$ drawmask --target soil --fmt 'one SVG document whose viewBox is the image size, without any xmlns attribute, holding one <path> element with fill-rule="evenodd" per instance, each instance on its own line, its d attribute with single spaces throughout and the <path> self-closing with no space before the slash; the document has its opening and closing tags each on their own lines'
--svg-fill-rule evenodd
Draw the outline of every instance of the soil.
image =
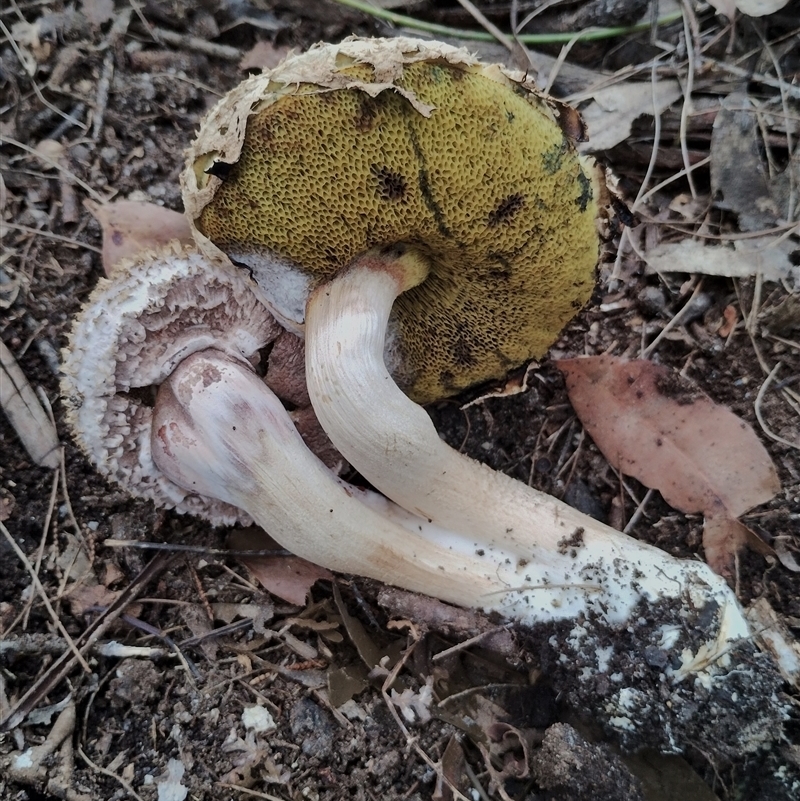
<svg viewBox="0 0 800 801">
<path fill-rule="evenodd" d="M 79 5 L 31 3 L 0 12 L 4 25 L 41 22 L 25 52 L 37 54 L 37 92 L 6 35 L 0 50 L 4 254 L 0 263 L 0 335 L 31 383 L 44 389 L 64 446 L 65 487 L 30 459 L 5 416 L 0 416 L 0 520 L 31 562 L 41 548 L 39 576 L 63 629 L 58 631 L 7 537 L 0 538 L 0 718 L 45 677 L 57 676 L 30 708 L 46 708 L 0 737 L 0 799 L 11 801 L 63 799 L 450 799 L 456 786 L 469 797 L 537 800 L 598 799 L 786 799 L 797 797 L 800 780 L 800 694 L 752 643 L 738 656 L 749 670 L 726 694 L 689 692 L 657 703 L 669 654 L 655 646 L 651 632 L 674 612 L 667 607 L 642 610 L 641 623 L 614 634 L 600 620 L 584 620 L 585 642 L 569 627 L 530 632 L 345 575 L 314 585 L 308 605 L 292 605 L 263 591 L 239 561 L 224 554 L 229 532 L 137 502 L 103 481 L 70 441 L 59 400 L 58 363 L 71 320 L 102 273 L 100 227 L 82 204 L 89 192 L 144 199 L 181 211 L 178 181 L 185 149 L 210 103 L 241 80 L 240 57 L 261 41 L 263 52 L 390 31 L 376 20 L 331 2 L 262 4 L 146 2 L 122 25 L 123 3 L 105 20 L 100 0 Z M 788 297 L 789 284 L 705 278 L 699 314 L 686 315 L 653 355 L 755 427 L 776 465 L 783 489 L 743 520 L 784 558 L 747 548 L 738 553 L 732 582 L 743 605 L 766 600 L 789 632 L 800 628 L 800 575 L 791 558 L 800 551 L 800 464 L 797 448 L 765 435 L 756 417 L 756 400 L 765 375 L 760 359 L 784 364 L 779 379 L 797 391 L 800 357 L 797 327 L 778 340 L 738 328 L 726 339 L 716 334 L 725 309 L 733 305 L 742 320 L 759 297 L 764 316 Z M 465 405 L 481 393 L 436 404 L 429 410 L 443 438 L 455 449 L 622 528 L 648 489 L 618 475 L 580 429 L 558 370 L 547 361 L 528 377 L 528 391 Z M 609 244 L 593 302 L 568 327 L 552 354 L 638 354 L 688 299 L 681 274 L 661 279 L 631 257 L 612 281 L 615 238 Z M 679 557 L 702 559 L 702 517 L 672 510 L 656 492 L 628 532 Z M 614 644 L 619 671 L 637 671 L 648 700 L 628 710 L 634 724 L 628 736 L 608 724 L 614 691 L 591 667 L 591 653 Z M 652 129 L 604 155 L 634 198 L 652 150 Z M 586 69 L 613 68 L 625 59 L 644 63 L 650 46 L 645 36 L 574 49 Z M 89 649 L 86 670 L 76 663 L 56 676 L 69 637 L 77 638 L 119 598 L 130 603 Z M 757 400 L 770 429 L 797 444 L 800 419 L 773 390 Z M 162 554 L 104 545 L 109 538 L 196 546 L 197 551 Z M 794 1 L 780 20 L 758 29 L 787 42 L 800 6 Z M 59 172 L 27 151 L 44 140 L 58 141 Z M 692 153 L 708 151 L 711 120 L 693 130 Z M 656 198 L 655 214 L 689 188 L 678 180 Z M 656 163 L 657 180 L 669 176 L 677 138 Z M 702 17 L 706 37 L 724 39 L 721 18 Z M 757 37 L 745 24 L 731 46 L 744 53 Z M 798 69 L 797 43 L 781 50 L 785 70 Z M 711 211 L 714 230 L 732 230 L 729 214 Z M 151 650 L 112 655 L 109 642 Z M 160 44 L 152 27 L 167 29 L 179 39 Z M 205 52 L 190 37 L 234 49 Z M 477 641 L 437 659 L 436 655 L 472 637 Z M 696 171 L 700 192 L 708 192 L 708 172 Z M 681 25 L 659 33 L 678 42 Z M 686 643 L 705 624 L 687 624 Z M 395 665 L 399 680 L 389 688 L 388 672 Z M 747 697 L 772 699 L 767 710 Z M 386 655 L 380 668 L 366 655 Z M 64 120 L 73 115 L 86 130 Z"/>
</svg>

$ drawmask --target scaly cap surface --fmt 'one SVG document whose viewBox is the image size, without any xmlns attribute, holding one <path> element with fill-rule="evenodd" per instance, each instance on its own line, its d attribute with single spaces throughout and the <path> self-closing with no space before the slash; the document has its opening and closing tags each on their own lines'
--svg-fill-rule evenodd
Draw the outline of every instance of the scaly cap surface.
<svg viewBox="0 0 800 801">
<path fill-rule="evenodd" d="M 307 292 L 369 249 L 401 242 L 417 250 L 430 264 L 429 278 L 400 297 L 393 310 L 387 363 L 397 381 L 413 399 L 424 403 L 503 374 L 532 357 L 541 357 L 592 293 L 599 245 L 596 223 L 600 183 L 592 166 L 577 155 L 572 137 L 582 134 L 576 112 L 538 93 L 520 73 L 481 64 L 467 52 L 441 43 L 401 39 L 350 39 L 339 45 L 320 45 L 235 88 L 210 114 L 189 154 L 183 179 L 186 207 L 200 246 L 248 267 L 277 315 L 296 329 L 302 326 Z"/>
<path fill-rule="evenodd" d="M 75 321 L 67 348 L 63 352 L 61 394 L 67 409 L 67 421 L 81 449 L 104 476 L 122 485 L 129 493 L 221 524 L 250 519 L 237 508 L 190 493 L 166 479 L 151 460 L 152 404 L 145 403 L 146 389 L 160 385 L 179 363 L 192 353 L 213 347 L 241 360 L 257 358 L 257 350 L 276 337 L 281 329 L 257 299 L 246 276 L 225 266 L 211 271 L 206 257 L 196 251 L 187 251 L 175 243 L 155 252 L 145 252 L 116 266 L 109 279 L 102 279 Z"/>
</svg>

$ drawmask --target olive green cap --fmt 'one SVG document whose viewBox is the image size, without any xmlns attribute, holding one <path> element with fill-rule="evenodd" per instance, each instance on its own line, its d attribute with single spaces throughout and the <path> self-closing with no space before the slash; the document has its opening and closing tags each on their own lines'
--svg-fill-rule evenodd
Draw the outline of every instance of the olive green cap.
<svg viewBox="0 0 800 801">
<path fill-rule="evenodd" d="M 250 269 L 268 303 L 290 327 L 302 328 L 306 294 L 369 249 L 403 242 L 430 263 L 427 280 L 397 298 L 389 325 L 393 358 L 387 364 L 403 390 L 420 403 L 448 396 L 476 383 L 504 376 L 509 369 L 543 355 L 592 294 L 599 248 L 598 223 L 601 183 L 596 166 L 578 155 L 573 138 L 582 132 L 577 112 L 539 93 L 522 74 L 479 62 L 466 51 L 440 43 L 405 39 L 352 39 L 337 45 L 320 45 L 237 87 L 212 110 L 190 151 L 183 179 L 186 208 L 200 245 Z"/>
</svg>

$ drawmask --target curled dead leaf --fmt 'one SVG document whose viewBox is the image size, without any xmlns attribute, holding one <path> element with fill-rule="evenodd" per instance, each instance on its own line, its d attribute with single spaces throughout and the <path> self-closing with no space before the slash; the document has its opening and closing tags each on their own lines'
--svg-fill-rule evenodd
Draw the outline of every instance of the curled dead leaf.
<svg viewBox="0 0 800 801">
<path fill-rule="evenodd" d="M 101 225 L 103 237 L 102 258 L 104 272 L 108 275 L 112 267 L 123 259 L 132 257 L 144 250 L 151 250 L 175 240 L 185 244 L 191 244 L 193 240 L 188 222 L 183 214 L 165 208 L 152 203 L 136 201 L 119 201 L 103 204 L 86 199 L 84 205 Z"/>
<path fill-rule="evenodd" d="M 753 506 L 770 500 L 780 488 L 775 466 L 752 428 L 727 408 L 714 403 L 691 383 L 673 371 L 645 360 L 627 361 L 607 355 L 557 361 L 557 367 L 565 376 L 570 400 L 586 430 L 612 465 L 650 487 L 658 489 L 669 504 L 684 512 L 712 514 L 724 508 L 731 517 L 738 517 Z"/>
<path fill-rule="evenodd" d="M 319 580 L 333 580 L 332 574 L 327 570 L 298 557 L 287 555 L 239 556 L 239 560 L 249 571 L 255 580 L 270 593 L 292 604 L 305 606 L 310 588 Z M 264 531 L 256 527 L 233 530 L 228 538 L 228 545 L 232 550 L 243 551 L 256 551 L 280 548 Z"/>
<path fill-rule="evenodd" d="M 620 471 L 634 477 L 648 487 L 658 489 L 670 505 L 686 513 L 702 513 L 707 517 L 704 543 L 709 564 L 720 573 L 729 575 L 734 553 L 744 544 L 752 545 L 761 540 L 735 519 L 752 507 L 770 500 L 781 489 L 775 466 L 752 428 L 727 408 L 714 403 L 687 380 L 667 368 L 645 360 L 627 361 L 609 355 L 557 361 L 557 366 L 564 375 L 570 400 L 581 422 L 609 462 Z"/>
<path fill-rule="evenodd" d="M 60 445 L 56 429 L 29 382 L 8 348 L 0 340 L 0 405 L 23 444 L 31 459 L 38 465 L 56 470 L 60 463 Z"/>
<path fill-rule="evenodd" d="M 705 516 L 703 532 L 703 545 L 706 561 L 713 570 L 727 579 L 732 579 L 735 574 L 735 556 L 744 546 L 764 556 L 776 556 L 776 551 L 747 526 L 740 521 L 723 513 Z"/>
</svg>

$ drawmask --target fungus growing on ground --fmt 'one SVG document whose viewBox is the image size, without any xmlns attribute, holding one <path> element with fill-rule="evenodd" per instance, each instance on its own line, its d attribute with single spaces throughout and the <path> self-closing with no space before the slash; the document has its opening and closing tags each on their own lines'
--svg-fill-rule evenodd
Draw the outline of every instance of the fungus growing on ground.
<svg viewBox="0 0 800 801">
<path fill-rule="evenodd" d="M 177 246 L 120 267 L 109 280 L 102 280 L 75 325 L 65 360 L 62 392 L 76 439 L 99 470 L 132 493 L 220 523 L 253 518 L 283 546 L 316 563 L 335 570 L 367 576 L 458 604 L 496 612 L 544 636 L 547 648 L 588 648 L 590 662 L 575 660 L 575 669 L 592 676 L 605 670 L 600 662 L 592 669 L 592 637 L 622 630 L 639 645 L 674 655 L 665 669 L 666 686 L 638 673 L 596 700 L 594 711 L 631 743 L 674 748 L 677 736 L 696 738 L 705 706 L 735 694 L 745 692 L 761 737 L 775 731 L 781 710 L 774 704 L 775 672 L 753 652 L 746 621 L 729 587 L 703 563 L 680 560 L 613 530 L 547 496 L 449 451 L 432 453 L 475 481 L 456 498 L 471 532 L 453 531 L 416 515 L 378 494 L 342 482 L 308 450 L 287 412 L 259 375 L 261 349 L 279 334 L 279 327 L 258 301 L 245 274 Z M 403 423 L 425 412 L 404 397 L 385 374 L 387 403 L 399 408 Z M 648 725 L 648 710 L 662 707 L 664 687 L 669 686 L 668 743 Z M 484 504 L 494 509 L 507 502 L 506 516 L 483 535 L 472 533 Z M 375 336 L 365 338 L 378 356 L 383 332 L 379 318 Z M 330 289 L 346 288 L 347 280 L 336 279 Z"/>
<path fill-rule="evenodd" d="M 219 522 L 236 519 L 242 508 L 284 546 L 327 568 L 364 575 L 464 605 L 493 610 L 528 626 L 577 619 L 641 634 L 640 641 L 662 649 L 683 648 L 668 673 L 673 682 L 702 674 L 707 685 L 751 655 L 733 656 L 734 644 L 750 634 L 732 590 L 703 563 L 681 560 L 634 540 L 545 495 L 461 456 L 441 442 L 420 403 L 445 396 L 542 354 L 591 293 L 599 240 L 596 229 L 602 187 L 595 168 L 578 158 L 568 132 L 578 130 L 572 111 L 540 95 L 517 74 L 480 64 L 465 52 L 441 44 L 398 39 L 348 41 L 338 46 L 321 46 L 241 85 L 212 111 L 189 155 L 183 194 L 197 244 L 206 255 L 169 251 L 116 275 L 96 291 L 74 330 L 63 385 L 78 440 L 100 470 L 139 494 Z M 342 483 L 308 451 L 283 408 L 254 370 L 260 349 L 278 334 L 266 308 L 289 330 L 305 334 L 308 389 L 316 415 L 342 455 L 389 498 Z M 609 716 L 634 697 L 623 687 L 604 701 Z M 152 409 L 142 399 L 142 391 L 160 385 Z M 657 700 L 643 693 L 642 709 Z"/>
<path fill-rule="evenodd" d="M 426 505 L 423 497 L 412 497 L 406 508 L 340 480 L 307 448 L 285 408 L 257 373 L 261 352 L 282 330 L 254 294 L 246 275 L 177 246 L 121 264 L 109 280 L 102 279 L 75 325 L 65 360 L 62 388 L 70 424 L 82 448 L 103 473 L 140 497 L 221 523 L 243 520 L 242 509 L 286 548 L 326 568 L 363 575 L 459 604 L 497 611 L 522 623 L 573 618 L 590 610 L 600 611 L 610 622 L 624 623 L 641 599 L 679 598 L 691 591 L 696 601 L 720 605 L 730 638 L 745 635 L 746 625 L 726 585 L 703 564 L 681 561 L 615 531 L 560 502 L 456 453 L 439 440 L 425 411 L 404 396 L 379 365 L 390 292 L 382 291 L 391 273 L 361 264 L 316 293 L 311 305 L 315 315 L 322 297 L 335 303 L 334 291 L 347 290 L 348 280 L 367 279 L 371 297 L 384 296 L 384 304 L 365 304 L 366 316 L 342 318 L 341 325 L 373 355 L 354 360 L 371 365 L 366 384 L 384 387 L 379 398 L 371 390 L 368 397 L 384 406 L 408 440 L 382 452 L 400 475 L 411 460 L 431 483 L 433 497 L 442 496 L 452 507 L 448 524 L 419 514 L 413 507 Z M 341 354 L 346 374 L 361 382 L 349 345 Z M 320 383 L 335 392 L 322 364 L 310 363 L 323 377 Z M 437 486 L 437 471 L 455 479 Z M 405 255 L 393 261 L 398 274 Z M 341 329 L 333 327 L 334 342 L 340 340 Z M 359 397 L 358 385 L 347 396 Z"/>
<path fill-rule="evenodd" d="M 339 45 L 321 45 L 237 86 L 208 116 L 190 149 L 183 179 L 185 206 L 199 246 L 211 255 L 222 253 L 251 272 L 268 304 L 287 327 L 302 331 L 309 292 L 371 248 L 400 244 L 414 252 L 427 276 L 394 304 L 386 359 L 395 380 L 415 402 L 428 402 L 489 379 L 499 378 L 532 357 L 541 357 L 592 293 L 599 246 L 597 227 L 603 192 L 599 167 L 579 156 L 570 135 L 581 132 L 574 110 L 540 94 L 522 74 L 479 62 L 466 51 L 436 42 L 399 39 L 350 39 Z"/>
<path fill-rule="evenodd" d="M 336 447 L 374 486 L 404 509 L 471 540 L 473 551 L 489 546 L 509 550 L 526 565 L 523 584 L 540 588 L 526 599 L 544 618 L 572 616 L 589 607 L 603 608 L 622 621 L 643 595 L 674 597 L 699 580 L 720 589 L 705 568 L 674 561 L 667 570 L 653 567 L 666 557 L 593 522 L 569 507 L 455 453 L 439 439 L 425 411 L 416 405 L 505 373 L 531 357 L 542 355 L 591 294 L 599 247 L 598 226 L 603 190 L 598 167 L 578 156 L 571 136 L 582 130 L 574 110 L 540 94 L 522 74 L 482 64 L 465 51 L 435 42 L 399 38 L 382 40 L 349 39 L 339 45 L 322 45 L 236 87 L 209 115 L 190 150 L 183 179 L 185 204 L 199 246 L 213 259 L 229 260 L 248 269 L 267 305 L 286 326 L 305 333 L 308 387 L 314 411 Z M 563 546 L 577 536 L 579 548 Z"/>
</svg>

